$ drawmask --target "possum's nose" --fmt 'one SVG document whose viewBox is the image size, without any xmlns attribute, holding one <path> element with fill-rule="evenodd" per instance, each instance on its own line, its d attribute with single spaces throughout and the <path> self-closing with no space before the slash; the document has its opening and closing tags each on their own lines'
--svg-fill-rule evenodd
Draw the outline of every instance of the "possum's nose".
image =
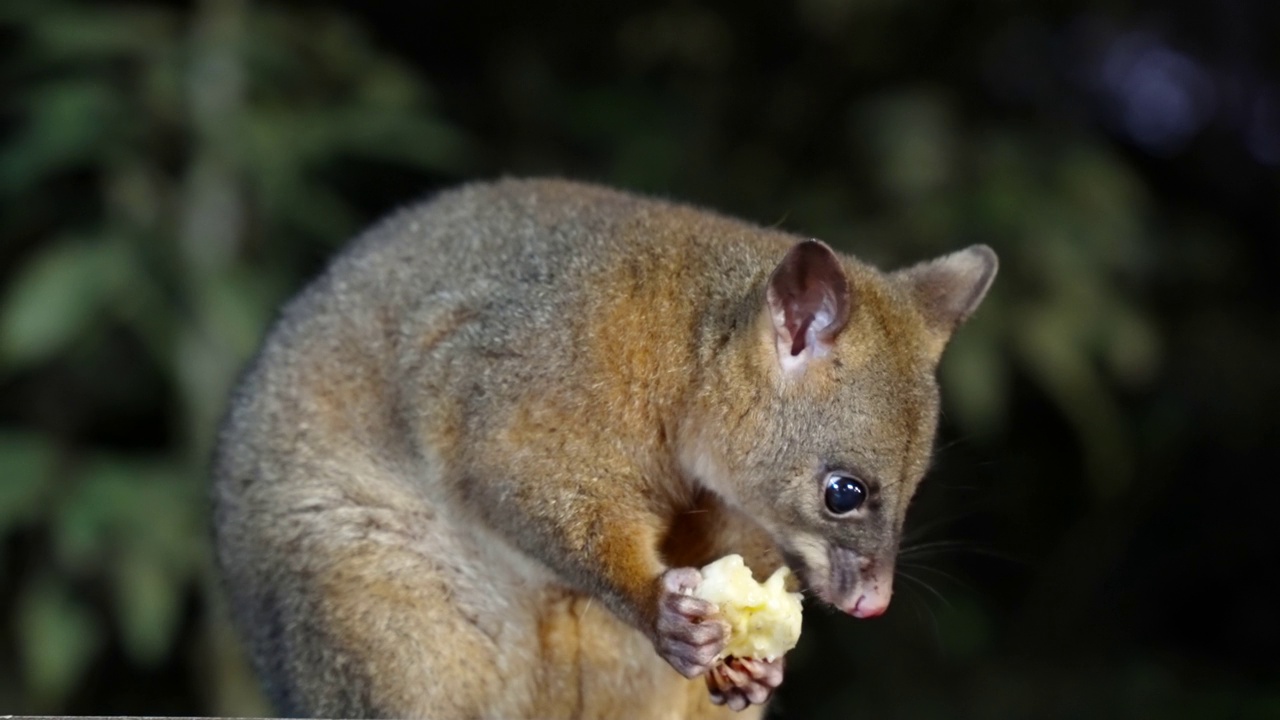
<svg viewBox="0 0 1280 720">
<path fill-rule="evenodd" d="M 894 559 L 892 555 L 871 556 L 863 555 L 851 549 L 834 545 L 828 547 L 830 564 L 828 582 L 821 592 L 823 599 L 844 612 L 858 618 L 869 618 L 883 614 L 888 607 L 892 593 Z"/>
<path fill-rule="evenodd" d="M 862 619 L 874 617 L 881 615 L 886 611 L 889 604 L 890 599 L 889 595 L 863 594 L 858 597 L 854 604 L 853 609 L 846 611 L 855 617 Z"/>
<path fill-rule="evenodd" d="M 865 563 L 862 568 L 853 591 L 847 596 L 851 601 L 841 606 L 842 611 L 861 619 L 879 616 L 887 610 L 892 594 L 892 582 L 893 576 L 892 565 L 888 563 Z"/>
</svg>

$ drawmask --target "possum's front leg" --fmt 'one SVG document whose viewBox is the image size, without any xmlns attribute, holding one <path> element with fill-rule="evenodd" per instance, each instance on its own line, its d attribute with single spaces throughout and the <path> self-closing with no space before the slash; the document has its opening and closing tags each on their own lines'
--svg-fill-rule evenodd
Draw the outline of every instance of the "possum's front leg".
<svg viewBox="0 0 1280 720">
<path fill-rule="evenodd" d="M 783 679 L 783 662 L 781 658 L 772 661 L 738 658 L 720 658 L 728 642 L 730 629 L 728 624 L 720 618 L 716 604 L 692 595 L 702 580 L 701 572 L 692 568 L 672 568 L 662 575 L 654 645 L 659 655 L 687 678 L 705 676 L 711 701 L 718 705 L 726 704 L 733 710 L 741 710 L 752 704 L 762 704 L 768 701 Z"/>
</svg>

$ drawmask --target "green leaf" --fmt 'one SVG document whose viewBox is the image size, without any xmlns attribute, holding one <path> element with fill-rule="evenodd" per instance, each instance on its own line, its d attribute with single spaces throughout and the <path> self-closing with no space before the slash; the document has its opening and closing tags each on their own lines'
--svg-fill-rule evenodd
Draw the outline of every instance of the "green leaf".
<svg viewBox="0 0 1280 720">
<path fill-rule="evenodd" d="M 0 481 L 0 536 L 12 526 L 30 519 L 36 512 L 43 492 L 52 474 L 55 460 L 54 448 L 48 440 L 38 435 L 27 433 L 7 433 L 0 436 L 0 468 L 4 468 L 3 481 Z"/>
<path fill-rule="evenodd" d="M 150 8 L 140 5 L 129 7 L 90 7 L 63 8 L 58 11 L 42 13 L 36 17 L 30 29 L 43 61 L 101 61 L 123 56 L 144 56 L 151 53 L 174 33 L 177 26 L 173 11 L 162 8 Z"/>
<path fill-rule="evenodd" d="M 378 112 L 376 108 L 363 108 L 342 118 L 349 130 L 339 138 L 340 145 L 337 149 L 357 157 L 382 160 L 430 169 L 459 171 L 467 166 L 468 158 L 473 154 L 466 136 L 447 123 L 431 117 L 426 113 L 401 110 L 396 113 Z M 655 133 L 649 140 L 656 143 L 665 139 Z"/>
<path fill-rule="evenodd" d="M 217 423 L 224 409 L 227 395 L 233 384 L 238 367 L 238 361 L 228 348 L 201 332 L 185 329 L 178 337 L 176 377 L 184 399 L 186 430 L 195 442 L 201 443 L 199 452 L 207 450 L 206 445 L 215 434 Z"/>
<path fill-rule="evenodd" d="M 972 327 L 967 327 L 952 339 L 940 368 L 942 383 L 947 399 L 946 411 L 953 413 L 965 432 L 987 434 L 1002 430 L 1007 403 L 1009 368 L 1001 341 L 991 333 L 978 332 L 982 328 L 975 322 Z"/>
<path fill-rule="evenodd" d="M 1123 413 L 1085 349 L 1080 347 L 1074 325 L 1080 321 L 1072 316 L 1069 307 L 1029 307 L 1021 309 L 1012 340 L 1025 368 L 1057 404 L 1073 426 L 1081 441 L 1085 468 L 1098 500 L 1113 500 L 1127 489 L 1133 478 L 1133 456 Z"/>
<path fill-rule="evenodd" d="M 242 269 L 222 274 L 212 279 L 201 288 L 201 306 L 206 311 L 206 326 L 215 336 L 217 341 L 233 351 L 236 359 L 236 367 L 250 356 L 260 341 L 270 321 L 276 300 L 272 295 L 271 289 L 259 274 Z"/>
<path fill-rule="evenodd" d="M 81 79 L 73 81 L 52 82 L 28 91 L 23 99 L 27 109 L 26 121 L 18 136 L 0 148 L 0 191 L 11 193 L 31 188 L 48 175 L 65 168 L 90 163 L 102 157 L 105 150 L 116 145 L 106 138 L 113 128 L 119 99 L 107 82 L 95 79 Z"/>
<path fill-rule="evenodd" d="M 73 492 L 65 495 L 55 527 L 55 541 L 61 561 L 77 573 L 95 576 L 106 574 L 110 581 L 115 621 L 127 652 L 134 661 L 147 665 L 162 660 L 171 648 L 180 617 L 182 593 L 199 571 L 199 551 L 205 528 L 201 515 L 203 493 L 172 465 L 146 458 L 103 454 L 86 462 Z"/>
<path fill-rule="evenodd" d="M 90 570 L 99 567 L 107 552 L 107 519 L 114 509 L 103 504 L 91 484 L 81 480 L 66 491 L 59 494 L 58 503 L 51 525 L 54 554 L 59 565 L 75 572 Z"/>
<path fill-rule="evenodd" d="M 179 618 L 181 588 L 167 572 L 162 558 L 157 556 L 154 546 L 134 542 L 129 549 L 122 552 L 115 562 L 113 583 L 116 617 L 126 651 L 133 660 L 144 665 L 153 665 L 164 658 L 173 643 Z"/>
<path fill-rule="evenodd" d="M 31 259 L 19 275 L 0 309 L 0 363 L 19 366 L 40 362 L 62 350 L 81 334 L 97 314 L 108 291 L 115 283 L 120 270 L 118 249 L 107 242 L 63 241 L 48 247 Z"/>
<path fill-rule="evenodd" d="M 27 687 L 38 708 L 49 710 L 59 707 L 81 678 L 102 645 L 101 629 L 87 608 L 75 599 L 66 585 L 47 575 L 28 585 L 19 600 L 13 621 Z"/>
<path fill-rule="evenodd" d="M 1136 311 L 1126 307 L 1111 309 L 1108 331 L 1109 337 L 1106 358 L 1114 375 L 1127 384 L 1138 385 L 1149 381 L 1157 371 L 1161 357 L 1160 337 L 1152 323 Z"/>
<path fill-rule="evenodd" d="M 53 537 L 56 556 L 63 566 L 77 572 L 97 573 L 119 542 L 120 536 L 140 533 L 146 526 L 137 522 L 156 512 L 149 498 L 150 487 L 141 481 L 143 464 L 114 456 L 99 456 L 87 462 L 67 491 L 59 494 L 59 501 L 53 521 Z"/>
<path fill-rule="evenodd" d="M 956 155 L 954 123 L 945 97 L 931 88 L 918 88 L 896 93 L 869 104 L 861 123 L 849 129 L 868 140 L 869 149 L 878 160 L 879 180 L 884 187 L 899 198 L 908 201 L 945 187 L 952 179 Z"/>
</svg>

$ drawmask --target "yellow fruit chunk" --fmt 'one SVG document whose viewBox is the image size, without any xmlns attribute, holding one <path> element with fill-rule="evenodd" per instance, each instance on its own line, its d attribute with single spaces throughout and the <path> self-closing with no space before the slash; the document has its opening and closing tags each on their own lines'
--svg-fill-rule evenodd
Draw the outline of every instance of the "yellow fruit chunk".
<svg viewBox="0 0 1280 720">
<path fill-rule="evenodd" d="M 772 660 L 784 654 L 796 645 L 801 631 L 802 617 L 801 594 L 787 592 L 784 585 L 791 573 L 787 567 L 781 567 L 764 583 L 756 582 L 741 555 L 734 554 L 723 557 L 701 569 L 703 580 L 693 595 L 716 604 L 723 618 L 731 627 L 730 637 L 722 656 Z"/>
</svg>

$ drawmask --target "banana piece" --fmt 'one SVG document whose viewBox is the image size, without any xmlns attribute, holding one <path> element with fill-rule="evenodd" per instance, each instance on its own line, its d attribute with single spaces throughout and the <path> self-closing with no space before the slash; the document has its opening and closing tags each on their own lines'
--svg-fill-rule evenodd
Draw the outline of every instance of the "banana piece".
<svg viewBox="0 0 1280 720">
<path fill-rule="evenodd" d="M 703 580 L 693 594 L 716 604 L 722 616 L 731 626 L 729 641 L 721 656 L 772 660 L 784 654 L 797 644 L 801 632 L 802 618 L 801 594 L 787 592 L 785 586 L 791 570 L 783 566 L 763 583 L 756 582 L 740 554 L 731 554 L 717 560 L 701 569 Z"/>
</svg>

